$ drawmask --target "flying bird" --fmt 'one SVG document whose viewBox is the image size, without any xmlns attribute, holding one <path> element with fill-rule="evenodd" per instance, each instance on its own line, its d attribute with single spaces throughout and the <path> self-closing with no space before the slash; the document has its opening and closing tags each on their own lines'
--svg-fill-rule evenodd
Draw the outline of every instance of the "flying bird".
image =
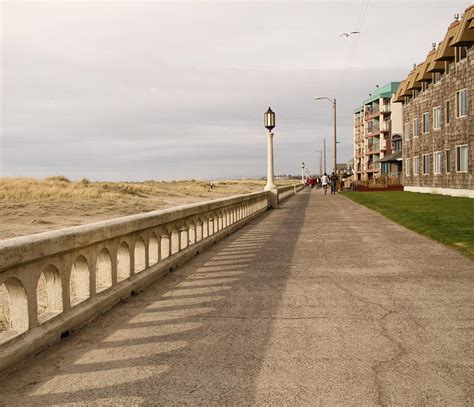
<svg viewBox="0 0 474 407">
<path fill-rule="evenodd" d="M 361 32 L 352 31 L 354 32 L 347 32 L 340 35 L 341 38 L 343 36 L 348 37 L 354 34 L 358 34 Z"/>
</svg>

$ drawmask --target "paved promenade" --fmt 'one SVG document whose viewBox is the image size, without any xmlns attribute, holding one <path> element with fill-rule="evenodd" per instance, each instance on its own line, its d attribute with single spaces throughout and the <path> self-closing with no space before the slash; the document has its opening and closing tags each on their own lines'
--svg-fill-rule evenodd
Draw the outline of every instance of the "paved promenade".
<svg viewBox="0 0 474 407">
<path fill-rule="evenodd" d="M 39 355 L 5 379 L 0 379 L 0 405 L 130 405 L 361 405 L 473 405 L 473 350 L 472 346 L 474 274 L 474 262 L 442 246 L 407 230 L 377 214 L 341 196 L 322 195 L 320 191 L 305 191 L 290 199 L 280 209 L 269 212 L 138 295 L 121 304 L 80 331 Z"/>
</svg>

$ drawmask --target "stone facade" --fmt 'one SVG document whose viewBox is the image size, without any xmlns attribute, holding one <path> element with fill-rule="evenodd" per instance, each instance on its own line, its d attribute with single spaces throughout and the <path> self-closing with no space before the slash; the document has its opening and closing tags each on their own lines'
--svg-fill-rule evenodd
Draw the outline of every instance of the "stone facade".
<svg viewBox="0 0 474 407">
<path fill-rule="evenodd" d="M 452 49 L 447 48 L 447 42 L 454 43 L 456 35 L 461 36 L 462 21 L 457 21 L 449 27 L 448 34 L 443 42 L 445 46 L 440 45 L 429 53 L 427 59 L 422 64 L 415 66 L 396 94 L 394 99 L 403 102 L 403 161 L 404 166 L 403 175 L 405 190 L 419 192 L 439 193 L 457 196 L 474 196 L 474 123 L 473 108 L 474 80 L 472 75 L 474 66 L 474 48 L 469 40 L 474 35 L 474 29 L 466 28 L 470 33 L 464 35 L 463 41 L 451 46 Z M 461 102 L 460 90 L 467 99 L 467 103 Z M 466 10 L 465 18 L 473 15 Z"/>
</svg>

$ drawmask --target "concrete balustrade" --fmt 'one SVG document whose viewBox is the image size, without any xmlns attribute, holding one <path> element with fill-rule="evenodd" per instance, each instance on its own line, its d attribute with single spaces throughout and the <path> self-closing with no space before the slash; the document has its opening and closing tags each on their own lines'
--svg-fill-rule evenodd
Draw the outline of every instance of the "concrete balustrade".
<svg viewBox="0 0 474 407">
<path fill-rule="evenodd" d="M 107 221 L 7 240 L 0 242 L 0 297 L 8 295 L 8 300 L 0 304 L 0 372 L 11 368 L 22 359 L 39 351 L 110 308 L 118 302 L 144 287 L 221 239 L 255 217 L 266 211 L 269 206 L 269 190 L 229 198 L 125 217 Z M 299 185 L 278 188 L 279 200 L 284 199 L 303 188 Z"/>
</svg>

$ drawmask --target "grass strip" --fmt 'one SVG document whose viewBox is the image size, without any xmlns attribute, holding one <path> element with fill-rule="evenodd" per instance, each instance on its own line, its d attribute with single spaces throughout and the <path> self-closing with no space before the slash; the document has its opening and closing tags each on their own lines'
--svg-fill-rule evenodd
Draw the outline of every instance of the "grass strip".
<svg viewBox="0 0 474 407">
<path fill-rule="evenodd" d="M 408 192 L 347 192 L 343 195 L 356 202 L 376 211 L 409 229 L 449 246 L 474 259 L 474 199 Z"/>
</svg>

